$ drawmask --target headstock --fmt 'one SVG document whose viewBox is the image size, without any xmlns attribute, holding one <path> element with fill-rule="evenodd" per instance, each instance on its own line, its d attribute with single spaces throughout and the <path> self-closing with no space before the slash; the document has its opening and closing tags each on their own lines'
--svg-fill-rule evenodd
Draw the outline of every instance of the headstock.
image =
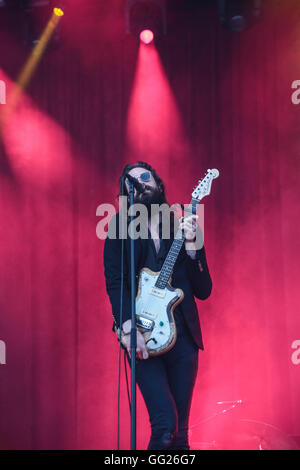
<svg viewBox="0 0 300 470">
<path fill-rule="evenodd" d="M 208 169 L 205 176 L 201 181 L 200 179 L 192 194 L 192 198 L 199 201 L 204 197 L 210 194 L 211 189 L 212 181 L 219 176 L 219 171 L 216 169 Z"/>
</svg>

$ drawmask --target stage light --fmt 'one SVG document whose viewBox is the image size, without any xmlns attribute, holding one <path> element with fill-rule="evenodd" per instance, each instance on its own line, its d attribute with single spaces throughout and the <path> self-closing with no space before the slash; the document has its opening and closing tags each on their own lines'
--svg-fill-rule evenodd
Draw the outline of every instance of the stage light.
<svg viewBox="0 0 300 470">
<path fill-rule="evenodd" d="M 153 41 L 154 37 L 154 35 L 152 31 L 150 30 L 143 30 L 140 34 L 140 39 L 143 43 L 147 45 L 151 43 Z"/>
<path fill-rule="evenodd" d="M 239 33 L 244 31 L 255 24 L 255 23 L 259 18 L 261 14 L 262 4 L 261 0 L 245 0 L 242 2 L 239 0 L 218 0 L 219 17 L 222 25 L 225 29 L 228 29 L 233 32 Z"/>
<path fill-rule="evenodd" d="M 60 16 L 59 17 L 64 15 L 64 13 L 62 9 L 60 8 L 55 7 L 53 10 L 53 11 L 56 16 Z"/>
<path fill-rule="evenodd" d="M 154 37 L 157 39 L 162 35 L 166 35 L 167 31 L 166 6 L 166 0 L 126 0 L 126 7 L 125 12 L 126 16 L 125 20 L 126 26 L 126 33 L 131 33 L 146 44 L 148 44 L 153 41 Z M 144 34 L 145 31 L 150 31 L 153 36 L 150 41 L 150 33 Z M 144 40 L 141 36 L 145 36 L 146 42 Z"/>
<path fill-rule="evenodd" d="M 37 45 L 40 41 L 45 25 L 48 21 L 50 14 L 53 18 L 53 21 L 60 20 L 64 15 L 64 8 L 65 2 L 62 0 L 20 0 L 22 3 L 23 37 L 25 46 L 31 49 L 32 47 Z M 50 47 L 53 49 L 59 45 L 60 41 L 60 21 L 57 21 L 56 26 L 51 38 Z"/>
</svg>

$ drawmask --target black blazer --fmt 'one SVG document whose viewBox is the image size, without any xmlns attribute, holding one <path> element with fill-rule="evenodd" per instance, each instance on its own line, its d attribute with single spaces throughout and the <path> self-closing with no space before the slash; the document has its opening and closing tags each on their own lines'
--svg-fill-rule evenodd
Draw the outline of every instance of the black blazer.
<svg viewBox="0 0 300 470">
<path fill-rule="evenodd" d="M 202 249 L 196 251 L 196 256 L 193 260 L 187 253 L 183 245 L 174 267 L 172 275 L 172 286 L 183 290 L 185 296 L 179 306 L 193 339 L 199 348 L 203 350 L 203 343 L 197 306 L 194 297 L 203 300 L 210 296 L 212 287 L 212 283 L 207 264 L 204 245 Z M 106 282 L 106 287 L 112 307 L 112 312 L 115 326 L 120 327 L 120 302 L 121 280 L 121 249 L 122 243 L 121 239 L 111 239 L 108 234 L 105 242 L 104 249 L 104 266 Z M 123 301 L 123 314 L 122 323 L 131 318 L 130 275 L 130 240 L 128 237 L 124 242 L 124 278 Z M 138 238 L 135 242 L 135 267 L 137 279 L 140 271 L 145 266 L 145 262 L 149 247 L 148 243 L 154 243 L 151 239 L 146 240 Z M 161 263 L 162 264 L 168 252 L 173 240 L 161 240 L 165 243 Z M 114 225 L 117 229 L 118 234 L 118 214 L 112 219 L 109 230 Z M 154 267 L 148 266 L 151 270 Z M 138 286 L 136 281 L 136 290 Z"/>
</svg>

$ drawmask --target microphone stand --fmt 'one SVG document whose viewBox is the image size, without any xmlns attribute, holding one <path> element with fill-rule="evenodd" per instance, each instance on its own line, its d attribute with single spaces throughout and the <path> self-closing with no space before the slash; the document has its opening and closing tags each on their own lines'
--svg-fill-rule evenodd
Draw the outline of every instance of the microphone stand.
<svg viewBox="0 0 300 470">
<path fill-rule="evenodd" d="M 136 450 L 136 354 L 137 338 L 136 319 L 135 296 L 135 273 L 134 250 L 134 242 L 133 233 L 130 233 L 130 247 L 131 285 L 131 450 Z M 134 187 L 133 183 L 128 180 L 129 185 L 130 207 L 132 207 L 134 202 Z M 131 229 L 133 232 L 133 222 L 134 218 L 131 212 L 130 219 L 130 223 Z"/>
</svg>

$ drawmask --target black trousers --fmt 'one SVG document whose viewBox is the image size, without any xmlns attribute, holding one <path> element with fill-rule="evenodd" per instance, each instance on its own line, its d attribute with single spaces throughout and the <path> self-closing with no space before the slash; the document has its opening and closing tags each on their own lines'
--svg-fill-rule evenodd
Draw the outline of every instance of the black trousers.
<svg viewBox="0 0 300 470">
<path fill-rule="evenodd" d="M 136 380 L 145 402 L 149 415 L 151 427 L 151 438 L 147 450 L 176 449 L 189 449 L 188 434 L 188 423 L 193 391 L 198 368 L 198 348 L 187 329 L 182 317 L 177 313 L 175 317 L 177 329 L 177 341 L 171 350 L 163 355 L 142 360 L 137 360 L 136 367 Z"/>
</svg>

